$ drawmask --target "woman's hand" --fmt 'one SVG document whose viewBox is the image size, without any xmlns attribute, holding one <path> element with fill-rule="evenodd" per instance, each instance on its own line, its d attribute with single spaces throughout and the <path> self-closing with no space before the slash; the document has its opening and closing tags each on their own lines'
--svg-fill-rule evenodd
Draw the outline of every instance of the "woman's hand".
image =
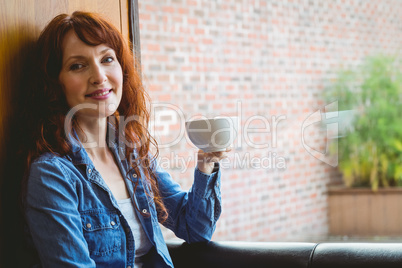
<svg viewBox="0 0 402 268">
<path fill-rule="evenodd" d="M 198 168 L 202 173 L 209 174 L 213 173 L 214 165 L 215 167 L 215 162 L 218 162 L 223 159 L 228 157 L 228 152 L 229 152 L 233 149 L 230 147 L 226 149 L 226 151 L 215 152 L 205 153 L 204 151 L 200 150 L 198 151 L 197 160 L 197 166 Z"/>
</svg>

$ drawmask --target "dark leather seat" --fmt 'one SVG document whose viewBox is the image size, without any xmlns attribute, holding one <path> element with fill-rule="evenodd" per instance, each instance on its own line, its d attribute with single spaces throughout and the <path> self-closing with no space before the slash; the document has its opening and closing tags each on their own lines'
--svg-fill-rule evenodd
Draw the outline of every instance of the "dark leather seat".
<svg viewBox="0 0 402 268">
<path fill-rule="evenodd" d="M 354 267 L 369 268 L 373 267 L 380 268 L 402 267 L 402 243 L 321 243 L 317 244 L 313 243 L 269 242 L 214 242 L 189 244 L 178 241 L 167 241 L 168 248 L 176 268 L 201 267 L 215 268 L 230 267 L 250 267 L 254 268 L 263 267 L 273 267 L 277 268 L 286 267 L 333 268 L 344 268 Z"/>
<path fill-rule="evenodd" d="M 322 267 L 331 268 L 339 267 L 346 268 L 358 267 L 371 268 L 391 268 L 402 267 L 402 243 L 322 243 L 317 245 L 312 256 L 313 256 L 310 268 L 317 268 Z"/>
<path fill-rule="evenodd" d="M 260 242 L 215 242 L 188 244 L 181 242 L 176 242 L 168 241 L 168 248 L 176 268 L 202 267 L 215 268 L 230 267 L 234 268 L 247 267 L 253 268 L 264 267 L 275 267 L 282 268 L 295 267 L 307 268 L 310 255 L 315 246 L 315 243 L 286 243 L 274 242 L 270 243 Z"/>
</svg>

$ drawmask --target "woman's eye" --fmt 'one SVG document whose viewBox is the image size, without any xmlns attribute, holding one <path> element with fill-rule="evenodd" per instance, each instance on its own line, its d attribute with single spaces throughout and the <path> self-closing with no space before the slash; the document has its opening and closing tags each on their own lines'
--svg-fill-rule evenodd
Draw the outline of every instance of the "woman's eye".
<svg viewBox="0 0 402 268">
<path fill-rule="evenodd" d="M 73 70 L 77 70 L 83 68 L 83 64 L 73 64 L 70 66 L 70 70 L 75 71 Z"/>
<path fill-rule="evenodd" d="M 105 58 L 104 58 L 102 62 L 106 63 L 110 63 L 114 61 L 114 58 L 110 56 Z"/>
</svg>

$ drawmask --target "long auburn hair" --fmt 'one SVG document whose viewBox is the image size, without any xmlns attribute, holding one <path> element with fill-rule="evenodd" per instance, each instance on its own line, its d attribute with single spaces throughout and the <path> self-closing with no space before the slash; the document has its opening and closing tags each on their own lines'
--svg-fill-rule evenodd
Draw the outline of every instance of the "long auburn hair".
<svg viewBox="0 0 402 268">
<path fill-rule="evenodd" d="M 150 115 L 147 108 L 150 99 L 144 88 L 139 74 L 136 68 L 133 52 L 118 30 L 110 23 L 99 15 L 94 13 L 76 11 L 72 15 L 60 14 L 50 21 L 41 33 L 37 42 L 37 57 L 33 62 L 38 65 L 32 78 L 36 80 L 30 95 L 30 102 L 35 104 L 35 109 L 28 112 L 31 119 L 28 121 L 31 138 L 28 150 L 26 167 L 28 171 L 31 164 L 37 157 L 46 152 L 51 152 L 57 155 L 64 156 L 72 153 L 72 148 L 66 136 L 64 125 L 69 108 L 58 77 L 62 66 L 62 45 L 63 39 L 67 33 L 72 30 L 76 33 L 80 40 L 91 46 L 105 44 L 114 50 L 123 72 L 122 99 L 114 115 L 110 116 L 109 121 L 117 128 L 121 118 L 127 118 L 135 116 L 137 120 L 128 120 L 125 124 L 124 133 L 120 133 L 130 145 L 136 145 L 135 161 L 128 161 L 133 159 L 134 146 L 129 146 L 125 143 L 125 156 L 131 167 L 138 174 L 141 167 L 145 175 L 145 179 L 151 186 L 154 201 L 157 209 L 158 219 L 161 223 L 166 221 L 168 214 L 160 194 L 157 181 L 152 164 L 158 154 L 157 143 L 148 130 L 148 126 Z M 72 117 L 72 127 L 76 130 L 80 129 L 76 119 Z M 156 152 L 151 154 L 151 145 L 155 146 Z M 139 182 L 140 175 L 135 182 L 135 190 Z M 26 192 L 26 180 L 22 187 Z"/>
</svg>

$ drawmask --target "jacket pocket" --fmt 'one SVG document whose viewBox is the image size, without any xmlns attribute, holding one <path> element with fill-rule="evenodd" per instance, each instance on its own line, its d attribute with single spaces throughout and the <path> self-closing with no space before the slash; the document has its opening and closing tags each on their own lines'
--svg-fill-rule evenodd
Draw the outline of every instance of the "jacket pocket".
<svg viewBox="0 0 402 268">
<path fill-rule="evenodd" d="M 103 210 L 89 210 L 91 211 L 81 212 L 82 225 L 83 229 L 84 237 L 86 239 L 88 246 L 91 255 L 103 256 L 108 255 L 112 253 L 121 249 L 121 241 L 120 222 L 119 218 L 117 214 L 109 211 Z"/>
</svg>

